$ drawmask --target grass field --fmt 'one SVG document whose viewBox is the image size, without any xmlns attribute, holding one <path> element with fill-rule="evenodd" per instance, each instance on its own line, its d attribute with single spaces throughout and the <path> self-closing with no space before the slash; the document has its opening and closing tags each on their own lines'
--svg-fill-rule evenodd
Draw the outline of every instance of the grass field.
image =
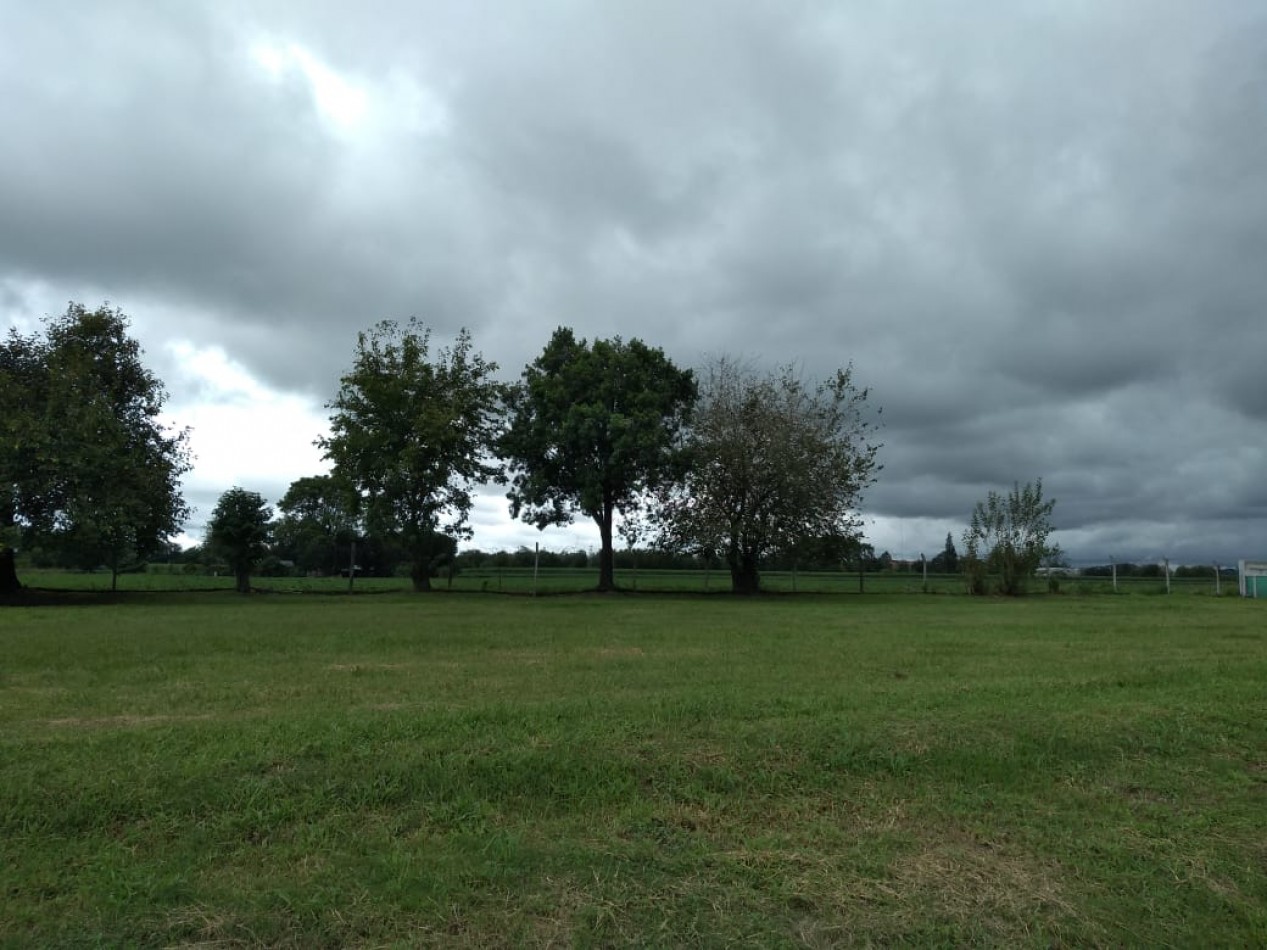
<svg viewBox="0 0 1267 950">
<path fill-rule="evenodd" d="M 1267 608 L 1260 602 L 1208 597 L 1044 597 L 1012 601 L 878 595 L 759 598 L 636 595 L 521 598 L 470 595 L 238 596 L 214 593 L 71 596 L 63 606 L 0 609 L 0 946 L 821 946 L 881 944 L 1039 946 L 1267 946 Z"/>
</svg>

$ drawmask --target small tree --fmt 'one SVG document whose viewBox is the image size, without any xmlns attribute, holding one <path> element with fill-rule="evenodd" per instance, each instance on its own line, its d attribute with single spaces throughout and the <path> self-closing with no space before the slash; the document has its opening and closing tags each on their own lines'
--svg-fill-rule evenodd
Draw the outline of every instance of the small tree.
<svg viewBox="0 0 1267 950">
<path fill-rule="evenodd" d="M 250 575 L 254 567 L 267 553 L 271 534 L 270 523 L 273 513 L 259 494 L 235 486 L 221 495 L 208 524 L 207 545 L 228 563 L 235 576 L 237 592 L 245 594 L 250 592 Z"/>
<path fill-rule="evenodd" d="M 1050 520 L 1055 500 L 1043 501 L 1042 482 L 1039 478 L 1034 484 L 1016 485 L 1005 497 L 991 490 L 983 503 L 978 501 L 963 539 L 966 551 L 961 560 L 971 594 L 985 594 L 988 589 L 988 575 L 997 576 L 997 591 L 1009 597 L 1024 594 L 1026 580 L 1055 549 L 1046 542 L 1053 529 Z"/>
<path fill-rule="evenodd" d="M 293 482 L 277 505 L 280 516 L 273 530 L 274 553 L 293 562 L 301 572 L 315 571 L 336 573 L 347 565 L 338 560 L 338 545 L 346 547 L 358 534 L 358 522 L 352 510 L 354 496 L 351 487 L 328 475 L 302 477 Z"/>
</svg>

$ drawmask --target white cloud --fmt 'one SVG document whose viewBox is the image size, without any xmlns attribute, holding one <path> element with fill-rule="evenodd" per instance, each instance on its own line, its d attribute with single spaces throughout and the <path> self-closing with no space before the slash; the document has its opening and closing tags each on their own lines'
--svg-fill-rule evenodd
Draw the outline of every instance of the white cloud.
<svg viewBox="0 0 1267 950">
<path fill-rule="evenodd" d="M 260 381 L 218 347 L 201 347 L 180 339 L 166 344 L 180 377 L 174 381 L 177 390 L 197 393 L 196 400 L 168 405 L 167 422 L 191 429 L 190 445 L 196 460 L 185 482 L 187 490 L 198 492 L 221 491 L 235 485 L 264 494 L 271 503 L 294 479 L 328 470 L 314 441 L 328 430 L 325 413 L 313 399 L 275 390 Z"/>
<path fill-rule="evenodd" d="M 346 133 L 355 132 L 369 110 L 369 94 L 363 86 L 334 70 L 310 51 L 297 43 L 260 40 L 252 46 L 250 52 L 253 59 L 269 77 L 276 81 L 283 81 L 297 73 L 309 86 L 315 103 L 323 118 L 337 130 Z"/>
</svg>

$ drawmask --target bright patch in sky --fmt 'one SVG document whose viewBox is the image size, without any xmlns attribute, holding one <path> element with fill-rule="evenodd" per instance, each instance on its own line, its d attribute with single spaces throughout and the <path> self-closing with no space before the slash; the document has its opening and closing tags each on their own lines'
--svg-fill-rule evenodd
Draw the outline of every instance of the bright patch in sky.
<svg viewBox="0 0 1267 950">
<path fill-rule="evenodd" d="M 340 130 L 350 131 L 356 128 L 364 118 L 368 108 L 369 98 L 365 90 L 329 67 L 308 50 L 296 43 L 278 43 L 259 42 L 252 47 L 251 54 L 255 61 L 272 77 L 279 80 L 297 70 L 309 84 L 317 107 L 328 121 Z"/>
<path fill-rule="evenodd" d="M 328 430 L 324 410 L 305 397 L 269 389 L 217 347 L 200 348 L 184 340 L 166 344 L 187 378 L 200 391 L 198 400 L 185 405 L 172 404 L 168 414 L 175 424 L 190 427 L 194 467 L 185 480 L 186 490 L 220 492 L 233 485 L 264 493 L 271 503 L 277 500 L 269 494 L 300 477 L 322 473 L 328 468 L 313 440 Z"/>
</svg>

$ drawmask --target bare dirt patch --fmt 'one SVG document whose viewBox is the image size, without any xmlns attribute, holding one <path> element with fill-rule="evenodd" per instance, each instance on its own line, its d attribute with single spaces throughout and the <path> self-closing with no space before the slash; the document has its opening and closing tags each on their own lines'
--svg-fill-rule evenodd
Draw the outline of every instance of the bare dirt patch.
<svg viewBox="0 0 1267 950">
<path fill-rule="evenodd" d="M 1032 921 L 1080 917 L 1073 903 L 1065 896 L 1058 868 L 1009 844 L 984 841 L 973 836 L 952 831 L 893 861 L 889 885 L 904 904 L 921 900 L 932 904 L 938 916 L 950 919 L 965 927 L 971 924 L 982 927 L 1004 940 L 1021 939 L 1031 935 Z"/>
</svg>

